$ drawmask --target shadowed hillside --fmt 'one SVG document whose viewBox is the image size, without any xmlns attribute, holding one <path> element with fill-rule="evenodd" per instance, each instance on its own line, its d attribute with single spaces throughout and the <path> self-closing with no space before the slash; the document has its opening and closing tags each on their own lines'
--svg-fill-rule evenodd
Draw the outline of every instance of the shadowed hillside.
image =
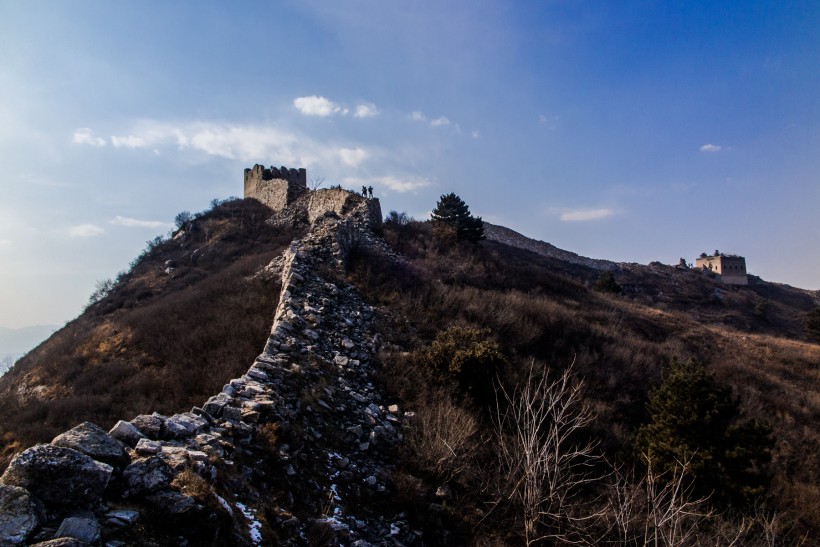
<svg viewBox="0 0 820 547">
<path fill-rule="evenodd" d="M 653 419 L 652 395 L 669 376 L 672 361 L 703 363 L 710 396 L 725 395 L 732 424 L 756 424 L 726 450 L 748 482 L 719 497 L 710 491 L 686 510 L 705 515 L 693 526 L 688 516 L 679 522 L 692 530 L 687 543 L 760 545 L 769 532 L 783 544 L 798 542 L 820 529 L 820 433 L 820 345 L 802 341 L 802 319 L 816 304 L 816 294 L 755 279 L 746 287 L 727 287 L 707 273 L 656 264 L 644 266 L 586 259 L 498 227 L 490 227 L 490 241 L 459 242 L 421 222 L 385 222 L 380 237 L 331 211 L 319 217 L 305 237 L 303 202 L 266 223 L 272 212 L 254 200 L 228 202 L 183 223 L 170 240 L 154 239 L 128 272 L 100 286 L 87 310 L 23 359 L 0 382 L 4 465 L 13 453 L 89 419 L 107 429 L 117 420 L 151 412 L 170 414 L 194 407 L 212 433 L 195 437 L 207 445 L 219 435 L 237 435 L 243 441 L 222 442 L 193 475 L 170 486 L 206 505 L 212 516 L 207 528 L 229 544 L 248 545 L 245 522 L 222 503 L 242 492 L 242 503 L 253 502 L 263 537 L 289 544 L 331 544 L 343 537 L 380 538 L 378 544 L 392 544 L 393 532 L 412 545 L 519 545 L 527 538 L 515 469 L 500 446 L 509 417 L 532 381 L 584 383 L 575 400 L 585 419 L 565 436 L 572 446 L 585 446 L 582 477 L 530 531 L 550 534 L 541 544 L 581 543 L 640 544 L 636 522 L 617 528 L 625 492 L 643 500 L 635 515 L 652 507 L 639 474 L 647 471 L 640 449 L 639 435 Z M 130 539 L 176 537 L 174 526 L 158 516 L 128 531 Z M 304 238 L 280 260 L 287 282 L 267 266 L 296 238 Z M 136 467 L 152 459 L 142 452 L 151 436 L 132 451 Z M 170 459 L 182 440 L 163 440 Z M 284 297 L 269 339 L 281 282 Z M 754 430 L 772 442 L 752 444 Z"/>
<path fill-rule="evenodd" d="M 820 346 L 802 341 L 802 319 L 816 304 L 815 293 L 752 278 L 749 287 L 728 287 L 706 273 L 660 265 L 611 265 L 624 294 L 618 296 L 591 290 L 603 261 L 588 261 L 574 254 L 572 263 L 558 259 L 555 252 L 540 254 L 538 248 L 504 233 L 511 246 L 490 240 L 474 245 L 435 240 L 427 223 L 385 224 L 385 239 L 409 259 L 407 264 L 390 266 L 363 255 L 352 261 L 351 277 L 366 295 L 389 310 L 382 323 L 386 336 L 397 346 L 383 357 L 385 382 L 410 406 L 436 405 L 442 385 L 433 371 L 420 364 L 438 333 L 452 326 L 485 329 L 486 336 L 497 341 L 509 364 L 500 379 L 514 386 L 531 359 L 561 370 L 573 363 L 573 375 L 585 381 L 587 403 L 596 415 L 592 434 L 612 461 L 631 461 L 636 430 L 648 420 L 646 404 L 650 390 L 657 386 L 670 359 L 697 359 L 720 381 L 730 385 L 745 419 L 765 421 L 772 426 L 774 443 L 767 506 L 786 513 L 795 530 L 817 530 L 820 525 L 820 461 L 812 456 L 820 451 Z M 464 508 L 457 511 L 467 528 L 486 526 L 488 537 L 509 524 L 501 515 L 477 517 L 485 501 L 465 479 L 461 486 Z M 474 404 L 455 398 L 456 405 L 491 430 L 492 424 Z M 421 476 L 430 476 L 431 469 L 419 464 L 419 455 L 411 451 L 408 464 Z M 447 392 L 458 392 L 456 385 L 445 385 Z M 481 454 L 480 443 L 473 453 Z"/>
</svg>

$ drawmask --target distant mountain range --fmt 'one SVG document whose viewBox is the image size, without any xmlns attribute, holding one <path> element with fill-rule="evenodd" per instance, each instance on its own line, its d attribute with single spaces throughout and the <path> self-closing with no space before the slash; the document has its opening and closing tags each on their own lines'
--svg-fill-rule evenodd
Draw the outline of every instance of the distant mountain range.
<svg viewBox="0 0 820 547">
<path fill-rule="evenodd" d="M 9 354 L 18 356 L 31 350 L 47 338 L 60 327 L 53 325 L 38 325 L 14 329 L 0 327 L 0 357 Z"/>
</svg>

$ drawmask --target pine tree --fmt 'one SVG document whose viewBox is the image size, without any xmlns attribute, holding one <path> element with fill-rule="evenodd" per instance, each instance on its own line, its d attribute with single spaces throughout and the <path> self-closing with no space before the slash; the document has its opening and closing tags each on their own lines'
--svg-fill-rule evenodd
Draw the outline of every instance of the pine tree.
<svg viewBox="0 0 820 547">
<path fill-rule="evenodd" d="M 648 405 L 651 421 L 640 429 L 636 440 L 639 451 L 651 456 L 659 471 L 671 471 L 677 464 L 688 462 L 696 496 L 709 496 L 714 503 L 749 503 L 764 492 L 767 485 L 767 478 L 764 468 L 771 458 L 770 452 L 773 445 L 768 425 L 752 421 L 740 421 L 737 401 L 733 399 L 730 388 L 717 382 L 701 364 L 691 360 L 685 363 L 673 360 L 660 385 L 650 393 Z"/>
<path fill-rule="evenodd" d="M 820 308 L 815 308 L 815 309 L 807 313 L 804 322 L 804 332 L 805 336 L 808 341 L 820 343 Z"/>
<path fill-rule="evenodd" d="M 455 235 L 455 239 L 475 242 L 485 239 L 482 217 L 474 217 L 469 213 L 469 208 L 463 200 L 453 193 L 446 195 L 442 195 L 431 215 L 432 222 L 440 228 L 445 228 L 440 232 L 449 232 Z"/>
<path fill-rule="evenodd" d="M 593 287 L 597 291 L 615 294 L 621 294 L 622 288 L 615 279 L 614 274 L 610 271 L 604 271 L 599 277 Z"/>
</svg>

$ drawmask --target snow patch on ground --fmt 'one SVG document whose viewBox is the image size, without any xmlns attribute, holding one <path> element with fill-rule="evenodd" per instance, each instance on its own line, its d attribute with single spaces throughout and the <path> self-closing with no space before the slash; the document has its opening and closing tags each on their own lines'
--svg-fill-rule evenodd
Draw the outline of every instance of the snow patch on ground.
<svg viewBox="0 0 820 547">
<path fill-rule="evenodd" d="M 261 545 L 262 538 L 261 531 L 261 523 L 256 518 L 256 510 L 248 507 L 240 502 L 234 502 L 237 508 L 248 521 L 249 531 L 250 538 L 254 545 Z"/>
</svg>

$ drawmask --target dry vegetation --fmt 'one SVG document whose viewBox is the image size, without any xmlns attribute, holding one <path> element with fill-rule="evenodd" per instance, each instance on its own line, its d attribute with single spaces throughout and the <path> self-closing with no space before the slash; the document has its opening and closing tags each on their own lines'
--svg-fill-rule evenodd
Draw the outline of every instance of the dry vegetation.
<svg viewBox="0 0 820 547">
<path fill-rule="evenodd" d="M 600 272 L 492 242 L 475 244 L 436 240 L 428 223 L 386 223 L 384 237 L 408 262 L 391 264 L 360 249 L 350 257 L 348 278 L 383 312 L 379 326 L 391 349 L 382 355 L 381 381 L 405 409 L 418 412 L 408 432 L 403 465 L 393 471 L 392 502 L 423 530 L 429 543 L 491 545 L 570 541 L 638 545 L 648 541 L 734 545 L 796 544 L 820 531 L 820 345 L 802 341 L 802 317 L 817 304 L 809 293 L 756 280 L 748 288 L 725 287 L 706 274 L 659 265 L 623 267 L 614 277 L 624 290 L 620 296 L 591 290 Z M 129 271 L 107 285 L 84 313 L 19 362 L 0 381 L 0 465 L 14 452 L 89 419 L 106 428 L 119 420 L 153 410 L 169 414 L 189 409 L 220 389 L 224 381 L 243 373 L 264 345 L 279 290 L 276 279 L 255 274 L 299 234 L 264 224 L 271 211 L 248 200 L 225 203 L 185 224 L 175 239 L 152 241 Z M 713 507 L 706 501 L 679 497 L 688 488 L 680 473 L 664 481 L 634 448 L 634 434 L 648 419 L 647 396 L 672 358 L 700 360 L 718 380 L 731 386 L 745 417 L 769 422 L 775 437 L 769 490 L 752 508 Z M 528 391 L 533 385 L 545 394 L 548 387 L 564 385 L 582 419 L 557 444 L 582 456 L 572 462 L 568 483 L 548 491 L 565 497 L 547 501 L 510 489 L 532 473 L 516 465 L 522 452 L 536 453 L 544 447 L 498 446 L 513 438 L 522 395 L 530 393 L 529 409 L 537 409 L 542 399 Z M 277 444 L 277 424 L 268 424 L 259 431 L 259 442 L 270 452 Z M 175 486 L 207 498 L 209 494 L 196 480 L 186 480 Z M 554 418 L 550 414 L 533 421 L 536 435 Z M 461 352 L 456 360 L 441 360 L 441 352 Z M 487 385 L 501 387 L 498 398 L 487 395 Z"/>
<path fill-rule="evenodd" d="M 0 381 L 0 428 L 2 468 L 14 452 L 33 443 L 50 441 L 55 435 L 87 419 L 108 428 L 117 420 L 153 411 L 169 414 L 188 410 L 220 390 L 224 381 L 243 374 L 265 343 L 279 295 L 278 280 L 254 275 L 299 234 L 265 225 L 271 211 L 253 200 L 237 200 L 222 204 L 186 223 L 173 239 L 150 241 L 147 249 L 101 298 L 42 345 L 20 360 Z"/>
<path fill-rule="evenodd" d="M 382 325 L 395 350 L 383 355 L 383 381 L 407 407 L 421 409 L 417 428 L 431 427 L 431 431 L 415 433 L 406 461 L 411 474 L 434 486 L 447 479 L 460 500 L 445 513 L 471 542 L 489 544 L 499 539 L 499 530 L 512 530 L 513 515 L 495 506 L 486 479 L 495 457 L 487 446 L 485 433 L 492 430 L 492 411 L 460 395 L 458 381 L 450 382 L 448 396 L 442 396 L 440 378 L 424 358 L 439 333 L 453 326 L 487 329 L 500 344 L 509 364 L 497 377 L 508 393 L 523 385 L 528 361 L 550 364 L 556 374 L 574 361 L 573 375 L 586 383 L 584 403 L 595 417 L 583 436 L 598 443 L 601 456 L 618 465 L 632 466 L 637 460 L 632 441 L 638 427 L 648 419 L 646 403 L 649 390 L 659 383 L 662 371 L 672 358 L 699 360 L 721 381 L 731 386 L 746 418 L 766 421 L 772 426 L 776 443 L 770 468 L 772 479 L 767 494 L 757 502 L 768 509 L 752 516 L 752 507 L 736 518 L 737 508 L 719 507 L 701 525 L 698 540 L 729 544 L 733 532 L 739 545 L 759 544 L 760 534 L 747 532 L 762 529 L 774 517 L 782 542 L 797 541 L 820 530 L 820 415 L 820 346 L 800 341 L 802 316 L 816 305 L 809 293 L 756 280 L 748 288 L 726 287 L 703 273 L 658 265 L 624 268 L 615 276 L 625 289 L 620 297 L 589 290 L 599 273 L 491 242 L 460 244 L 436 240 L 427 223 L 387 223 L 384 234 L 389 243 L 409 259 L 407 264 L 384 264 L 362 252 L 351 259 L 349 276 L 373 302 L 390 307 Z M 456 416 L 462 425 L 455 433 L 440 423 L 439 416 Z M 456 432 L 459 449 L 449 452 L 449 440 Z M 509 534 L 502 541 L 519 541 L 524 534 Z M 594 499 L 601 491 L 590 487 L 585 495 Z M 456 453 L 470 457 L 449 457 L 455 466 L 447 470 L 448 457 Z M 402 484 L 413 483 L 404 475 Z"/>
</svg>

